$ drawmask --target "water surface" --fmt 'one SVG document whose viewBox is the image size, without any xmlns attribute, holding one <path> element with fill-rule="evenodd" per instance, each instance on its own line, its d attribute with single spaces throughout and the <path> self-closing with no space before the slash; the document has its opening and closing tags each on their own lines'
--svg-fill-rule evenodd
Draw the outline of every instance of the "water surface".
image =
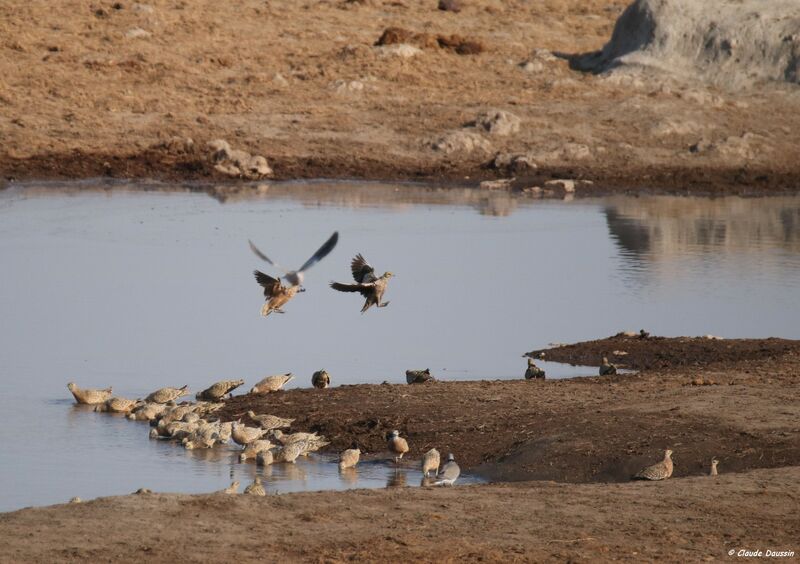
<svg viewBox="0 0 800 564">
<path fill-rule="evenodd" d="M 188 384 L 194 392 L 221 378 L 245 378 L 247 387 L 265 375 L 292 371 L 296 386 L 308 386 L 312 371 L 326 367 L 336 384 L 403 382 L 406 368 L 428 368 L 444 380 L 519 378 L 525 371 L 523 352 L 555 342 L 573 342 L 643 328 L 657 335 L 716 335 L 724 337 L 800 337 L 800 198 L 727 198 L 617 197 L 566 202 L 524 199 L 467 189 L 439 189 L 404 185 L 296 183 L 210 195 L 179 187 L 167 192 L 46 185 L 15 187 L 0 192 L 0 263 L 2 267 L 0 362 L 3 455 L 0 459 L 0 510 L 128 492 L 144 486 L 159 491 L 195 492 L 222 489 L 233 479 L 250 482 L 256 466 L 238 464 L 234 451 L 194 452 L 147 438 L 147 425 L 74 407 L 65 385 L 71 379 L 88 388 L 114 385 L 116 394 L 138 398 L 161 386 Z M 341 233 L 338 248 L 307 274 L 306 291 L 286 306 L 286 314 L 260 318 L 261 292 L 250 274 L 255 267 L 273 273 L 246 246 L 249 237 L 277 261 L 296 268 L 336 229 Z M 327 457 L 313 457 L 296 467 L 276 466 L 267 480 L 272 491 L 382 486 L 397 478 L 390 464 L 370 463 L 343 478 Z M 360 314 L 361 296 L 334 292 L 326 286 L 330 280 L 348 281 L 350 258 L 359 251 L 379 270 L 395 272 L 387 294 L 390 306 Z M 547 364 L 549 377 L 575 376 L 595 371 Z M 420 477 L 410 470 L 397 480 L 416 485 Z"/>
</svg>

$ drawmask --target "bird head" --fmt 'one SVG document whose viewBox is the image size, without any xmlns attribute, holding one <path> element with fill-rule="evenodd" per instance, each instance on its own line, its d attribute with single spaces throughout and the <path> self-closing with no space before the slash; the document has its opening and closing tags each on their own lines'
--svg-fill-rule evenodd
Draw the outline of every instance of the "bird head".
<svg viewBox="0 0 800 564">
<path fill-rule="evenodd" d="M 398 430 L 393 430 L 390 434 L 390 439 L 398 437 L 400 434 Z"/>
<path fill-rule="evenodd" d="M 387 279 L 392 277 L 395 275 L 391 272 L 388 271 L 384 273 L 382 277 Z"/>
<path fill-rule="evenodd" d="M 67 385 L 68 390 L 73 391 L 77 387 L 75 383 L 73 382 L 69 382 Z"/>
<path fill-rule="evenodd" d="M 447 462 L 451 462 L 455 461 L 454 455 L 451 453 L 449 453 L 447 457 Z"/>
<path fill-rule="evenodd" d="M 714 466 L 718 465 L 719 461 L 715 458 L 711 461 L 712 466 Z"/>
<path fill-rule="evenodd" d="M 665 452 L 665 457 L 671 457 L 671 456 L 673 453 L 673 451 L 669 449 L 668 448 Z"/>
</svg>

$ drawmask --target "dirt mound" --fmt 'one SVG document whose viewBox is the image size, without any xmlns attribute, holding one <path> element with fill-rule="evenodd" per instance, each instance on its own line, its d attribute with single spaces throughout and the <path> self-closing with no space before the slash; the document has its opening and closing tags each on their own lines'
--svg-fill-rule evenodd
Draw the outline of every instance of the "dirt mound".
<svg viewBox="0 0 800 564">
<path fill-rule="evenodd" d="M 611 362 L 629 368 L 639 370 L 691 366 L 706 366 L 718 363 L 764 360 L 781 357 L 788 354 L 800 355 L 800 341 L 773 338 L 765 339 L 719 339 L 711 337 L 681 337 L 671 338 L 650 336 L 643 338 L 637 334 L 629 335 L 622 333 L 612 337 L 551 348 L 532 351 L 526 354 L 537 359 L 543 353 L 546 360 L 586 366 L 599 366 L 602 356 L 607 356 Z"/>
<path fill-rule="evenodd" d="M 602 72 L 617 69 L 634 70 L 644 68 L 667 72 L 690 79 L 697 79 L 730 89 L 746 88 L 767 81 L 774 81 L 800 84 L 800 5 L 794 0 L 776 0 L 769 2 L 754 0 L 720 0 L 713 2 L 697 2 L 693 0 L 635 0 L 617 20 L 611 39 L 600 51 L 577 57 L 573 61 L 573 66 L 585 71 Z"/>
</svg>

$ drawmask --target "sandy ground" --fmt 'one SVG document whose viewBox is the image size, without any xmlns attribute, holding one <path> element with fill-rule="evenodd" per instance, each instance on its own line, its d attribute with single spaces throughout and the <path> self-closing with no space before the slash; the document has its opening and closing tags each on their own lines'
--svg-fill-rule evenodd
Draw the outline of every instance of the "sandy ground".
<svg viewBox="0 0 800 564">
<path fill-rule="evenodd" d="M 797 189 L 800 98 L 795 85 L 730 91 L 668 80 L 600 76 L 571 70 L 566 56 L 595 51 L 606 42 L 625 3 L 618 0 L 576 0 L 464 2 L 460 13 L 437 10 L 435 0 L 342 0 L 298 2 L 290 0 L 224 2 L 155 0 L 146 3 L 70 0 L 53 3 L 11 0 L 0 6 L 0 168 L 3 178 L 77 178 L 99 176 L 213 180 L 220 177 L 209 163 L 206 141 L 224 137 L 233 147 L 267 157 L 277 177 L 431 178 L 463 181 L 492 176 L 529 176 L 524 166 L 487 168 L 498 153 L 522 154 L 538 166 L 538 176 L 522 182 L 531 186 L 553 176 L 592 178 L 596 188 L 663 188 L 672 191 L 761 193 Z M 482 112 L 498 108 L 519 118 L 519 130 L 505 134 L 468 126 Z M 384 30 L 392 25 L 417 35 L 407 40 L 421 50 L 410 56 L 396 45 L 374 46 Z M 451 40 L 453 35 L 482 46 L 481 53 L 463 54 L 435 43 L 438 36 Z M 478 140 L 470 150 L 463 145 L 463 134 Z"/>
<path fill-rule="evenodd" d="M 730 550 L 791 550 L 800 554 L 797 480 L 800 470 L 796 467 L 650 483 L 569 485 L 541 482 L 480 486 L 300 494 L 265 497 L 213 495 L 187 496 L 153 494 L 106 498 L 82 503 L 23 510 L 0 515 L 0 562 L 148 561 L 157 562 L 332 562 L 355 561 L 388 562 L 414 561 L 427 562 L 562 562 L 651 561 L 668 562 L 743 561 L 727 556 Z"/>
<path fill-rule="evenodd" d="M 457 382 L 416 385 L 355 385 L 322 390 L 298 389 L 258 398 L 248 395 L 233 397 L 222 414 L 225 419 L 247 409 L 297 418 L 295 428 L 319 430 L 331 439 L 334 452 L 357 442 L 369 457 L 386 457 L 383 435 L 388 429 L 399 428 L 412 446 L 404 464 L 418 465 L 421 453 L 432 447 L 455 453 L 463 468 L 504 483 L 448 488 L 392 488 L 385 490 L 293 494 L 256 499 L 240 496 L 134 495 L 0 514 L 0 561 L 16 562 L 100 560 L 275 561 L 567 561 L 655 560 L 680 562 L 727 559 L 728 550 L 793 550 L 800 555 L 797 481 L 800 476 L 800 381 L 800 342 L 781 340 L 644 339 L 617 337 L 550 349 L 547 354 L 568 359 L 603 351 L 634 366 L 658 365 L 635 374 L 565 380 Z M 630 482 L 630 476 L 645 465 L 660 459 L 664 448 L 674 449 L 675 473 L 669 481 L 652 483 Z M 720 477 L 706 475 L 711 457 L 719 458 Z"/>
</svg>

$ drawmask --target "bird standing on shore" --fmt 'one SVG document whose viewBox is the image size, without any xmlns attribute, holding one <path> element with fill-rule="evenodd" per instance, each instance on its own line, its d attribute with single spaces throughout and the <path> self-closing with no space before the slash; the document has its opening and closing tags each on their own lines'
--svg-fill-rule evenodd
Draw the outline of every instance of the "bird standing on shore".
<svg viewBox="0 0 800 564">
<path fill-rule="evenodd" d="M 422 464 L 422 472 L 424 477 L 428 476 L 429 472 L 433 471 L 435 476 L 438 472 L 440 461 L 440 454 L 438 450 L 433 448 L 423 455 Z"/>
<path fill-rule="evenodd" d="M 673 470 L 673 462 L 671 458 L 673 451 L 668 449 L 665 452 L 664 458 L 662 461 L 647 467 L 643 469 L 634 476 L 634 479 L 649 480 L 654 481 L 663 480 L 671 477 Z"/>
<path fill-rule="evenodd" d="M 322 389 L 327 388 L 330 384 L 330 375 L 325 369 L 314 372 L 312 376 L 312 384 L 315 388 Z"/>
<path fill-rule="evenodd" d="M 239 379 L 237 380 L 225 380 L 214 383 L 208 388 L 196 394 L 196 399 L 200 400 L 215 401 L 223 399 L 224 397 L 235 389 L 244 384 L 244 380 Z"/>
<path fill-rule="evenodd" d="M 405 453 L 409 451 L 409 447 L 406 439 L 399 437 L 400 434 L 398 430 L 393 430 L 389 436 L 388 441 L 388 450 L 395 455 L 395 463 L 398 464 Z"/>
<path fill-rule="evenodd" d="M 423 370 L 406 370 L 406 379 L 408 384 L 418 384 L 435 381 L 435 379 L 432 375 L 430 369 Z"/>
<path fill-rule="evenodd" d="M 174 401 L 183 396 L 189 394 L 188 385 L 186 385 L 180 388 L 167 387 L 159 389 L 146 396 L 145 401 L 155 403 L 164 404 L 171 401 Z"/>
<path fill-rule="evenodd" d="M 258 423 L 261 428 L 268 431 L 289 427 L 295 419 L 288 418 L 282 418 L 268 414 L 256 415 L 251 409 L 245 413 L 250 419 Z"/>
<path fill-rule="evenodd" d="M 360 457 L 361 452 L 359 448 L 355 448 L 347 449 L 340 454 L 339 469 L 344 470 L 350 468 L 354 468 L 358 464 Z"/>
<path fill-rule="evenodd" d="M 281 390 L 287 383 L 293 379 L 292 373 L 285 373 L 285 374 L 269 376 L 264 378 L 253 386 L 250 391 L 251 394 L 262 395 Z"/>
<path fill-rule="evenodd" d="M 599 373 L 601 376 L 608 375 L 614 375 L 617 373 L 617 369 L 616 365 L 609 363 L 609 362 L 606 356 L 602 356 L 602 362 L 599 368 Z"/>
<path fill-rule="evenodd" d="M 365 302 L 361 310 L 361 314 L 368 310 L 371 306 L 386 307 L 390 302 L 382 302 L 382 298 L 388 284 L 390 278 L 394 276 L 392 272 L 386 272 L 380 277 L 376 277 L 374 269 L 364 258 L 360 253 L 351 261 L 351 269 L 352 275 L 356 283 L 354 284 L 348 284 L 333 282 L 330 284 L 331 288 L 341 292 L 360 292 L 365 299 Z"/>
<path fill-rule="evenodd" d="M 282 284 L 279 280 L 255 269 L 254 274 L 257 281 L 264 289 L 264 295 L 267 301 L 262 307 L 261 315 L 266 317 L 272 312 L 284 313 L 282 307 L 298 293 L 304 291 L 302 284 L 304 277 L 304 272 L 330 253 L 338 242 L 338 232 L 335 232 L 298 270 L 287 270 L 274 262 L 256 247 L 252 241 L 248 240 L 252 252 L 265 261 L 283 272 L 283 277 L 289 285 Z"/>
<path fill-rule="evenodd" d="M 448 456 L 447 461 L 438 475 L 436 480 L 432 485 L 439 486 L 452 486 L 460 475 L 460 466 L 455 461 L 454 456 L 451 452 Z"/>
<path fill-rule="evenodd" d="M 253 483 L 247 486 L 244 491 L 244 494 L 259 496 L 265 496 L 266 492 L 262 484 L 261 476 L 256 475 Z"/>
<path fill-rule="evenodd" d="M 718 474 L 718 470 L 717 468 L 719 461 L 715 458 L 711 460 L 710 474 L 709 472 L 710 477 L 711 476 L 717 476 Z"/>
<path fill-rule="evenodd" d="M 541 368 L 535 365 L 533 358 L 528 358 L 528 365 L 525 374 L 525 379 L 529 380 L 534 379 L 546 379 L 545 371 Z"/>
</svg>

